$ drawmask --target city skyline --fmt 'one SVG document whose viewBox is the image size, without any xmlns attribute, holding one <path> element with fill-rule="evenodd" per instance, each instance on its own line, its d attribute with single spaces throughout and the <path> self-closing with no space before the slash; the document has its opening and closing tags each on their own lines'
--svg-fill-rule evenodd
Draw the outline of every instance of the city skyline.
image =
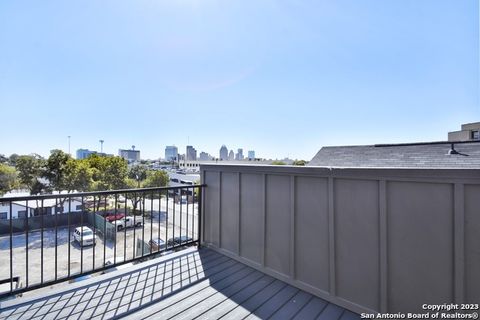
<svg viewBox="0 0 480 320">
<path fill-rule="evenodd" d="M 164 146 L 174 141 L 182 151 L 187 144 L 216 156 L 222 143 L 257 150 L 261 158 L 284 158 L 311 159 L 322 146 L 446 140 L 445 132 L 455 130 L 458 124 L 477 121 L 480 117 L 479 3 L 473 0 L 380 1 L 376 0 L 309 1 L 275 0 L 261 2 L 232 0 L 228 2 L 187 0 L 179 2 L 120 1 L 50 2 L 0 2 L 0 107 L 2 112 L 0 153 L 36 153 L 46 156 L 51 149 L 69 150 L 67 136 L 71 136 L 71 151 L 81 148 L 100 150 L 99 139 L 104 140 L 104 152 L 116 154 L 117 149 L 135 145 L 142 151 L 142 157 L 154 159 L 162 155 Z"/>
</svg>

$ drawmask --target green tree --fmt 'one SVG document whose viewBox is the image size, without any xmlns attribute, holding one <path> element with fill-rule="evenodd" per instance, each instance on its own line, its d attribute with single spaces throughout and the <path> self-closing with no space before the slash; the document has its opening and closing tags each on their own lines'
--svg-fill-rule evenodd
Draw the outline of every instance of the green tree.
<svg viewBox="0 0 480 320">
<path fill-rule="evenodd" d="M 14 189 L 19 186 L 19 182 L 17 177 L 17 173 L 15 169 L 15 168 L 5 165 L 0 163 L 0 195 L 1 195 Z"/>
<path fill-rule="evenodd" d="M 70 191 L 74 190 L 74 185 L 72 179 L 74 174 L 75 168 L 74 162 L 69 160 L 73 160 L 69 154 L 67 154 L 60 150 L 52 150 L 50 156 L 46 161 L 43 176 L 45 178 L 48 180 L 48 186 L 50 190 L 54 190 L 59 192 L 65 190 Z"/>
<path fill-rule="evenodd" d="M 163 187 L 168 185 L 169 179 L 168 173 L 162 170 L 158 171 L 154 170 L 150 170 L 147 172 L 147 176 L 145 181 L 143 185 L 145 187 Z"/>
<path fill-rule="evenodd" d="M 10 166 L 16 167 L 16 162 L 19 157 L 20 157 L 19 155 L 14 153 L 15 154 L 11 154 L 8 159 L 8 162 Z"/>
<path fill-rule="evenodd" d="M 1 154 L 0 155 L 0 164 L 8 164 L 9 160 L 5 155 Z"/>
<path fill-rule="evenodd" d="M 146 166 L 141 164 L 137 164 L 139 165 L 133 165 L 128 171 L 128 178 L 131 179 L 135 180 L 137 183 L 137 188 L 140 188 L 141 184 L 141 182 L 145 180 L 147 177 L 147 172 L 148 170 Z"/>
<path fill-rule="evenodd" d="M 127 178 L 128 168 L 127 161 L 120 157 L 101 157 L 97 155 L 92 155 L 85 160 L 91 170 L 92 180 L 93 180 L 92 187 L 93 190 L 109 190 L 122 189 L 127 187 Z"/>
<path fill-rule="evenodd" d="M 286 163 L 282 161 L 274 160 L 276 161 L 274 161 L 270 164 L 275 165 L 286 165 Z"/>
<path fill-rule="evenodd" d="M 42 193 L 45 189 L 45 184 L 40 180 L 44 171 L 45 161 L 42 157 L 36 154 L 26 155 L 19 156 L 16 160 L 16 165 L 15 167 L 18 173 L 18 177 L 21 185 L 28 189 L 32 195 Z"/>
<path fill-rule="evenodd" d="M 292 164 L 292 165 L 297 166 L 305 166 L 308 162 L 304 160 L 295 160 Z"/>
<path fill-rule="evenodd" d="M 81 160 L 69 159 L 66 166 L 71 167 L 67 171 L 69 174 L 68 180 L 71 184 L 70 189 L 82 192 L 91 190 L 93 183 L 93 171 L 90 167 L 87 161 Z"/>
</svg>

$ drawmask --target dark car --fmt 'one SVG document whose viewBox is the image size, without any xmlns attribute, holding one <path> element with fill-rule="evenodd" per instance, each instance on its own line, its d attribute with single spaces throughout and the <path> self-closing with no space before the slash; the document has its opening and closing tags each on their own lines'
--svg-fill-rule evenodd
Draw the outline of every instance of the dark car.
<svg viewBox="0 0 480 320">
<path fill-rule="evenodd" d="M 149 241 L 149 245 L 151 246 L 153 252 L 154 251 L 160 251 L 166 249 L 165 241 L 164 240 L 160 238 L 156 238 Z"/>
<path fill-rule="evenodd" d="M 176 237 L 168 239 L 167 244 L 168 247 L 178 246 L 179 245 L 191 242 L 193 242 L 193 240 L 191 237 L 185 236 L 178 236 L 180 237 Z"/>
</svg>

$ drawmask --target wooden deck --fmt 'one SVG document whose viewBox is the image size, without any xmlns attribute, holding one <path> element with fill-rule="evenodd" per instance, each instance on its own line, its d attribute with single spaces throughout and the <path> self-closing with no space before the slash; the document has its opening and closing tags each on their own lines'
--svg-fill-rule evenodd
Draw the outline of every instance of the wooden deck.
<svg viewBox="0 0 480 320">
<path fill-rule="evenodd" d="M 178 253 L 171 257 L 165 257 L 134 266 L 130 269 L 120 270 L 78 283 L 64 286 L 63 290 L 58 290 L 36 297 L 24 297 L 0 303 L 0 319 L 113 319 L 117 318 L 136 319 L 316 319 L 341 320 L 360 319 L 358 315 L 316 297 L 216 252 L 208 249 L 195 250 L 191 249 L 183 253 Z"/>
</svg>

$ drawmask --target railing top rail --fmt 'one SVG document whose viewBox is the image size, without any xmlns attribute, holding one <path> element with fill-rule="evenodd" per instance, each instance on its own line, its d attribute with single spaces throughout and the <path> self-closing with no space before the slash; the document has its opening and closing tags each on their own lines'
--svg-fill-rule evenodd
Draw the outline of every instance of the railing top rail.
<svg viewBox="0 0 480 320">
<path fill-rule="evenodd" d="M 204 184 L 197 184 L 193 185 L 178 186 L 168 187 L 161 187 L 145 188 L 125 189 L 109 190 L 86 192 L 68 193 L 54 194 L 32 195 L 27 196 L 11 197 L 0 197 L 0 202 L 23 201 L 30 201 L 46 199 L 67 198 L 73 198 L 93 196 L 104 195 L 108 195 L 123 194 L 141 192 L 151 192 L 169 190 L 187 189 L 196 188 L 201 188 L 207 186 Z"/>
</svg>

